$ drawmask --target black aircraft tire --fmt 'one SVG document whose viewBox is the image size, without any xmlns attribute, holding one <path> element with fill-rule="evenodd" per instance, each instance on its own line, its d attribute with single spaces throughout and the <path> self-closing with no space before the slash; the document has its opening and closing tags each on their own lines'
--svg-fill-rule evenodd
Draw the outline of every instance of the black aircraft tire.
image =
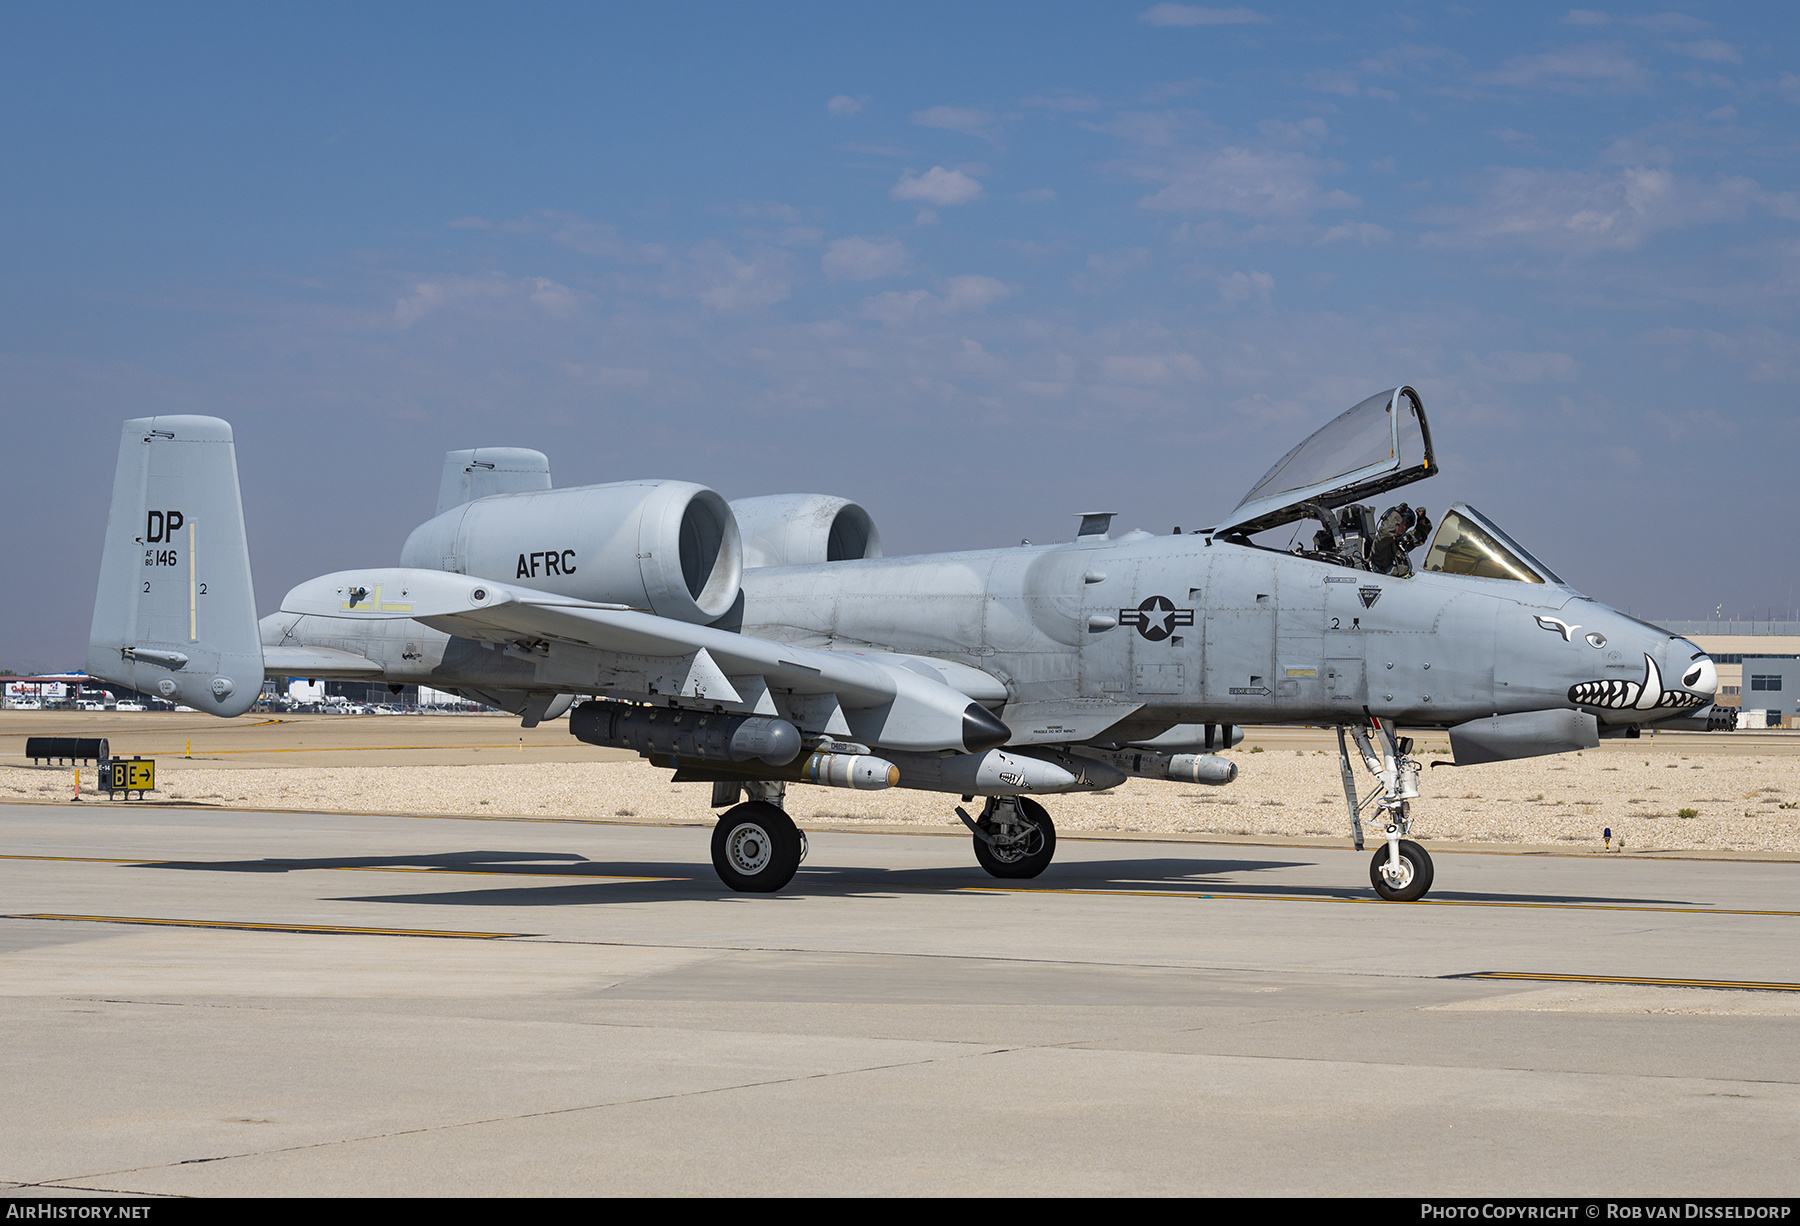
<svg viewBox="0 0 1800 1226">
<path fill-rule="evenodd" d="M 720 879 L 733 890 L 741 892 L 772 893 L 783 889 L 793 879 L 802 858 L 803 837 L 787 814 L 778 807 L 767 802 L 750 801 L 727 810 L 718 821 L 711 840 L 711 856 Z"/>
<path fill-rule="evenodd" d="M 1431 858 L 1424 848 L 1412 841 L 1403 839 L 1399 843 L 1400 856 L 1410 869 L 1410 878 L 1398 888 L 1390 885 L 1382 870 L 1389 857 L 1389 850 L 1384 842 L 1378 849 L 1370 863 L 1370 876 L 1373 887 L 1380 897 L 1388 901 L 1411 902 L 1422 898 L 1433 885 L 1434 868 Z"/>
<path fill-rule="evenodd" d="M 1033 841 L 1025 855 L 1015 858 L 1004 858 L 978 836 L 973 837 L 975 855 L 980 866 L 992 876 L 1005 879 L 1033 879 L 1046 869 L 1054 857 L 1056 837 L 1054 825 L 1045 809 L 1035 801 L 1022 797 L 1018 801 L 1022 816 L 1037 826 L 1042 837 Z"/>
</svg>

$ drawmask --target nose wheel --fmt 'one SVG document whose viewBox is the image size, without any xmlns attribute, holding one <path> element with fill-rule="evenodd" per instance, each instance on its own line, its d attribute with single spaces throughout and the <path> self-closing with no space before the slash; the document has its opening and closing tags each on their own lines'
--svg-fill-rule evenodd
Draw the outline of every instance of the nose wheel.
<svg viewBox="0 0 1800 1226">
<path fill-rule="evenodd" d="M 1433 864 L 1426 850 L 1414 841 L 1401 839 L 1397 847 L 1397 863 L 1394 850 L 1385 845 L 1376 851 L 1370 865 L 1370 880 L 1378 895 L 1386 901 L 1414 902 L 1424 896 L 1432 884 L 1434 871 Z"/>
</svg>

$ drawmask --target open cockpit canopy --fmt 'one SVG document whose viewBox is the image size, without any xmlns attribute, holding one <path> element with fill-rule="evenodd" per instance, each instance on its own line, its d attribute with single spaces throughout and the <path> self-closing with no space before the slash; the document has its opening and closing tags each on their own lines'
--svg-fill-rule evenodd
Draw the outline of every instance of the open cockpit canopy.
<svg viewBox="0 0 1800 1226">
<path fill-rule="evenodd" d="M 1332 509 L 1423 479 L 1436 471 L 1428 423 L 1419 395 L 1414 389 L 1402 386 L 1367 398 L 1326 424 L 1287 453 L 1259 481 L 1215 533 L 1247 536 L 1309 517 L 1312 505 Z"/>
</svg>

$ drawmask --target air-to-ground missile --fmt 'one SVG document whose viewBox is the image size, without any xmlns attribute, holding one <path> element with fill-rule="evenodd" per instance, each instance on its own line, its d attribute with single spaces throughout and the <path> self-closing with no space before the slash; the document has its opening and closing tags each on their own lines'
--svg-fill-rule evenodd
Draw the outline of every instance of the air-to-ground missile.
<svg viewBox="0 0 1800 1226">
<path fill-rule="evenodd" d="M 739 762 L 705 759 L 663 753 L 645 754 L 653 766 L 675 770 L 674 782 L 772 781 L 814 784 L 860 790 L 881 790 L 896 785 L 901 777 L 898 768 L 885 758 L 869 754 L 819 750 L 786 765 L 768 766 L 749 761 Z"/>
<path fill-rule="evenodd" d="M 1235 777 L 1237 769 L 1234 762 L 1214 754 L 1171 754 L 1139 749 L 1127 749 L 1109 752 L 1092 751 L 1106 763 L 1128 775 L 1198 784 L 1221 785 L 1231 782 Z"/>
<path fill-rule="evenodd" d="M 911 754 L 890 754 L 906 787 L 970 795 L 1000 796 L 1104 790 L 1124 782 L 1124 774 L 1093 758 L 1068 754 L 1038 755 L 992 749 L 980 753 L 943 755 Z"/>
</svg>

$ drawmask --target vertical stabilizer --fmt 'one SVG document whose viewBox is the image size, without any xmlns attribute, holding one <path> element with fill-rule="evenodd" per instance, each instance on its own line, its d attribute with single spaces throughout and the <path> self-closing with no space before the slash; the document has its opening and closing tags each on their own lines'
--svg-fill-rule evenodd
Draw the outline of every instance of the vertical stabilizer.
<svg viewBox="0 0 1800 1226">
<path fill-rule="evenodd" d="M 447 452 L 441 479 L 437 515 L 476 499 L 498 494 L 547 490 L 552 487 L 548 459 L 542 452 L 522 448 L 479 448 Z"/>
<path fill-rule="evenodd" d="M 262 685 L 263 667 L 231 426 L 218 418 L 180 415 L 135 419 L 124 423 L 87 657 L 88 673 L 216 715 L 239 715 L 254 703 Z"/>
</svg>

